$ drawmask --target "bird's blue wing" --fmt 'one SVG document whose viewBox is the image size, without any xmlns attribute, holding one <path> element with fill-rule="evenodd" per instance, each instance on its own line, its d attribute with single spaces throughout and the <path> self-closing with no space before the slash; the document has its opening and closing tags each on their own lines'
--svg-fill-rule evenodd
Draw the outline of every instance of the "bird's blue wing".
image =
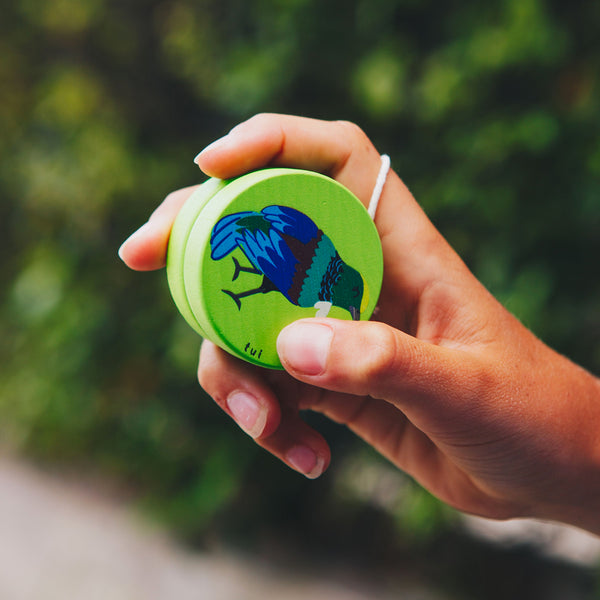
<svg viewBox="0 0 600 600">
<path fill-rule="evenodd" d="M 237 247 L 241 249 L 254 267 L 260 271 L 286 296 L 291 285 L 297 261 L 278 230 L 264 214 L 250 211 L 246 211 L 225 216 L 217 222 L 213 229 L 211 236 L 211 256 L 212 260 L 218 260 L 229 254 Z M 264 218 L 264 226 L 259 222 Z M 258 224 L 262 226 L 248 226 Z"/>
<path fill-rule="evenodd" d="M 244 241 L 240 246 L 249 259 L 267 278 L 273 282 L 282 293 L 287 294 L 292 282 L 297 260 L 281 236 L 275 229 L 271 228 L 268 232 L 258 231 L 253 232 L 249 231 L 244 232 Z"/>
<path fill-rule="evenodd" d="M 259 212 L 245 211 L 225 216 L 220 219 L 213 228 L 211 235 L 211 258 L 214 260 L 219 260 L 226 256 L 241 244 L 244 238 L 243 231 L 239 228 L 237 224 L 240 219 L 251 216 L 258 216 Z"/>
<path fill-rule="evenodd" d="M 312 220 L 305 214 L 293 208 L 279 205 L 272 205 L 263 209 L 262 213 L 275 229 L 280 232 L 298 239 L 301 243 L 305 244 L 317 235 L 319 229 Z"/>
</svg>

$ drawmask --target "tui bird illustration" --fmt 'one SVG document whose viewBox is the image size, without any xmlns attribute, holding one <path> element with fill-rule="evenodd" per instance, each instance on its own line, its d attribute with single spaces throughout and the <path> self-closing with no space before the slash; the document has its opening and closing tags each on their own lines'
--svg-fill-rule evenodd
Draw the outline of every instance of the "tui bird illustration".
<svg viewBox="0 0 600 600">
<path fill-rule="evenodd" d="M 351 318 L 358 321 L 368 302 L 368 289 L 361 274 L 342 260 L 331 241 L 307 215 L 293 208 L 277 205 L 264 207 L 261 212 L 245 211 L 225 216 L 216 223 L 211 234 L 211 259 L 220 260 L 239 247 L 252 265 L 251 267 L 242 266 L 234 255 L 234 267 L 233 282 L 243 272 L 262 275 L 263 279 L 259 287 L 237 293 L 230 290 L 221 290 L 234 300 L 240 310 L 243 298 L 256 294 L 277 291 L 293 304 L 302 307 L 313 307 L 317 309 L 317 316 L 326 316 L 333 305 L 349 311 Z"/>
</svg>

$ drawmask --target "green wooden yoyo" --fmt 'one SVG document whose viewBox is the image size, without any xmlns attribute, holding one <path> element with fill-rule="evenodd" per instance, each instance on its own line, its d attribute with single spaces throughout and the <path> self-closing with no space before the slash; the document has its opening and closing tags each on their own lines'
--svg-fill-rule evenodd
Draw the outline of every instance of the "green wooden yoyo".
<svg viewBox="0 0 600 600">
<path fill-rule="evenodd" d="M 376 305 L 381 287 L 383 268 L 381 244 L 374 224 L 360 201 L 346 188 L 329 177 L 313 172 L 292 169 L 274 168 L 253 172 L 231 180 L 209 179 L 192 194 L 176 218 L 170 237 L 167 258 L 167 275 L 172 296 L 180 312 L 193 329 L 233 355 L 257 365 L 270 368 L 282 368 L 276 350 L 276 339 L 282 328 L 295 320 L 306 317 L 325 316 L 343 319 L 368 320 Z"/>
</svg>

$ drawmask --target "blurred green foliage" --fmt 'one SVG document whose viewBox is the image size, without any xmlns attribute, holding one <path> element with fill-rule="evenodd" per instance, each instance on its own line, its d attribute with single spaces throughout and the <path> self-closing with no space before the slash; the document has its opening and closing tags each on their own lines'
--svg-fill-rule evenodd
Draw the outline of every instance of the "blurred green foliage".
<svg viewBox="0 0 600 600">
<path fill-rule="evenodd" d="M 342 429 L 317 419 L 318 425 L 335 443 L 333 468 L 320 482 L 308 484 L 259 450 L 229 422 L 198 388 L 194 378 L 199 341 L 173 309 L 163 273 L 139 274 L 128 271 L 116 258 L 116 249 L 170 190 L 203 180 L 190 160 L 202 147 L 254 112 L 273 111 L 357 121 L 391 161 L 439 228 L 493 293 L 543 339 L 596 373 L 600 367 L 600 3 L 587 1 L 527 0 L 440 2 L 409 0 L 159 0 L 22 0 L 4 6 L 0 27 L 0 229 L 7 253 L 0 265 L 0 432 L 3 444 L 53 464 L 66 464 L 116 478 L 188 536 L 201 540 L 208 530 L 291 519 L 302 525 L 322 510 L 336 514 L 338 493 L 356 463 L 359 445 Z M 409 529 L 428 533 L 443 513 L 427 495 L 414 492 L 400 515 Z M 375 502 L 364 489 L 361 502 Z"/>
</svg>

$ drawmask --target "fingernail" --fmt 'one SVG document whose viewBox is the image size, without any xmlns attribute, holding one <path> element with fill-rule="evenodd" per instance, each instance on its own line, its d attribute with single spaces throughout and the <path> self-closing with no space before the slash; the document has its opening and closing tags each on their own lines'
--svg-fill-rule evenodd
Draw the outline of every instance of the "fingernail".
<svg viewBox="0 0 600 600">
<path fill-rule="evenodd" d="M 256 398 L 247 392 L 237 391 L 229 395 L 226 402 L 228 408 L 232 414 L 235 421 L 247 434 L 254 438 L 258 437 L 263 432 L 266 421 L 266 411 L 260 404 Z"/>
<path fill-rule="evenodd" d="M 218 139 L 211 143 L 198 153 L 195 157 L 193 161 L 195 164 L 199 164 L 201 158 L 204 154 L 209 152 L 217 148 L 226 144 L 229 140 L 229 134 Z"/>
<path fill-rule="evenodd" d="M 324 460 L 317 455 L 312 449 L 306 446 L 294 446 L 287 452 L 286 457 L 287 462 L 295 469 L 307 477 L 312 479 L 318 477 L 323 472 Z"/>
<path fill-rule="evenodd" d="M 295 322 L 283 329 L 279 335 L 277 342 L 277 349 L 282 362 L 295 370 L 311 376 L 318 375 L 325 370 L 333 336 L 333 331 L 329 326 L 317 323 Z"/>
</svg>

